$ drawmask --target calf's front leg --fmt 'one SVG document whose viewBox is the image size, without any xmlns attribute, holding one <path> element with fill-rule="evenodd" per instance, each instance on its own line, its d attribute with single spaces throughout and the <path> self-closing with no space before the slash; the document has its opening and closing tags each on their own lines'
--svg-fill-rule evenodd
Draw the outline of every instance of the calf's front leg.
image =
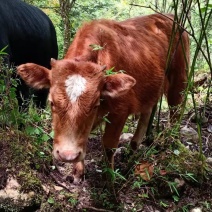
<svg viewBox="0 0 212 212">
<path fill-rule="evenodd" d="M 103 140 L 102 140 L 106 156 L 106 158 L 110 168 L 113 169 L 114 169 L 114 154 L 115 150 L 118 146 L 120 135 L 124 126 L 125 122 L 127 118 L 128 114 L 109 114 L 107 118 L 109 121 L 106 123 L 105 132 L 103 136 Z"/>
<path fill-rule="evenodd" d="M 77 184 L 81 182 L 84 175 L 84 160 L 80 161 L 76 163 L 73 164 L 73 179 L 74 177 L 73 182 L 75 184 Z"/>
</svg>

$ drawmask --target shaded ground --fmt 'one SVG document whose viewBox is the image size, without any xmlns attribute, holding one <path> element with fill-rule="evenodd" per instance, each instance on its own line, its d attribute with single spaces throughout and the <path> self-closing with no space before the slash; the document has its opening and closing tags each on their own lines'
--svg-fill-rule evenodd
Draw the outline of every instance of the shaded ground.
<svg viewBox="0 0 212 212">
<path fill-rule="evenodd" d="M 103 152 L 101 148 L 100 136 L 95 136 L 89 139 L 86 160 L 86 172 L 84 181 L 78 185 L 73 185 L 71 182 L 72 178 L 68 176 L 72 167 L 68 164 L 56 164 L 52 163 L 50 155 L 50 150 L 46 148 L 47 144 L 43 144 L 42 154 L 39 146 L 34 145 L 28 138 L 9 129 L 0 129 L 0 189 L 4 189 L 9 178 L 16 178 L 21 186 L 18 190 L 24 193 L 34 192 L 30 201 L 26 204 L 21 201 L 14 203 L 9 199 L 5 201 L 0 200 L 0 205 L 1 211 L 142 211 L 146 212 L 157 211 L 189 211 L 189 209 L 196 207 L 201 207 L 203 211 L 212 211 L 212 177 L 211 166 L 206 167 L 204 160 L 198 160 L 199 155 L 191 153 L 199 149 L 199 144 L 185 136 L 180 139 L 187 148 L 177 144 L 177 138 L 174 138 L 172 134 L 165 134 L 150 147 L 141 146 L 140 150 L 132 157 L 131 157 L 127 142 L 121 143 L 115 157 L 115 172 L 113 173 L 105 167 Z M 206 158 L 210 158 L 212 153 L 212 137 L 211 133 L 212 119 L 212 105 L 208 104 L 206 108 L 206 119 L 202 126 L 202 131 L 203 151 Z M 149 178 L 146 182 L 139 174 L 135 176 L 135 164 L 140 162 L 147 164 L 147 166 L 154 167 L 153 173 L 149 173 Z M 196 125 L 192 118 L 188 119 L 191 115 L 190 112 L 181 125 L 191 127 L 196 130 Z M 110 181 L 104 177 L 103 172 L 112 173 Z M 166 124 L 166 113 L 161 120 L 161 125 Z M 200 176 L 202 171 L 205 176 Z M 203 109 L 199 107 L 199 112 Z M 130 127 L 134 123 L 129 123 Z M 199 183 L 192 179 L 197 179 Z M 178 161 L 176 164 L 172 161 Z"/>
<path fill-rule="evenodd" d="M 193 208 L 198 207 L 202 212 L 212 211 L 212 167 L 211 163 L 212 151 L 212 102 L 210 102 L 204 107 L 198 107 L 198 121 L 201 117 L 202 145 L 202 149 L 198 137 L 196 120 L 194 117 L 194 111 L 190 111 L 185 115 L 181 124 L 181 137 L 176 136 L 175 128 L 168 127 L 167 118 L 167 113 L 162 113 L 160 121 L 160 127 L 162 130 L 159 136 L 155 136 L 155 142 L 149 147 L 141 145 L 138 151 L 132 156 L 128 142 L 124 141 L 120 143 L 115 155 L 115 171 L 113 172 L 106 167 L 104 160 L 104 156 L 101 144 L 101 135 L 98 133 L 90 138 L 88 143 L 86 161 L 85 159 L 86 169 L 85 178 L 81 184 L 77 185 L 72 185 L 71 168 L 71 164 L 57 164 L 52 161 L 51 152 L 51 143 L 48 139 L 38 139 L 39 134 L 39 130 L 32 135 L 36 138 L 28 137 L 19 131 L 4 126 L 0 128 L 0 211 L 27 211 L 31 212 L 36 211 L 42 212 L 51 211 L 73 212 L 78 211 L 125 211 L 162 212 L 181 211 L 186 212 Z M 136 126 L 135 121 L 129 120 L 125 131 L 132 132 Z M 46 123 L 50 119 L 49 114 L 47 120 L 45 117 L 45 123 L 44 130 L 48 132 L 50 124 Z M 35 121 L 40 119 L 34 115 L 34 116 Z M 33 128 L 27 128 L 33 132 Z M 207 159 L 210 163 L 205 163 Z M 199 154 L 202 151 L 204 155 Z"/>
</svg>

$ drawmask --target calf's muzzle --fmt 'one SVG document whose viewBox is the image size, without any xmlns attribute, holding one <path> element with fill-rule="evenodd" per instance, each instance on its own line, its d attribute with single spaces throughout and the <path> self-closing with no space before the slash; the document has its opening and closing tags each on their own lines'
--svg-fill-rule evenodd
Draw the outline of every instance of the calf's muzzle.
<svg viewBox="0 0 212 212">
<path fill-rule="evenodd" d="M 56 155 L 57 153 L 56 159 L 58 159 L 64 162 L 77 162 L 79 160 L 81 153 L 82 152 L 73 153 L 73 152 L 68 150 L 64 151 L 62 151 L 56 150 Z"/>
</svg>

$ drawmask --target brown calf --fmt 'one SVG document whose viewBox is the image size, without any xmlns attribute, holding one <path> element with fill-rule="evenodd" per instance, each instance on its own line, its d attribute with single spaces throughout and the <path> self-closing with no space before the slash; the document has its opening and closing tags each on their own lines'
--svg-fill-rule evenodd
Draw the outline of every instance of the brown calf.
<svg viewBox="0 0 212 212">
<path fill-rule="evenodd" d="M 165 74 L 168 51 L 172 33 L 173 22 L 168 18 L 158 14 L 133 18 L 125 21 L 119 22 L 108 20 L 100 20 L 87 23 L 79 30 L 64 59 L 56 61 L 54 58 L 51 62 L 52 69 L 50 70 L 44 67 L 30 63 L 24 64 L 18 67 L 18 72 L 22 79 L 31 86 L 38 89 L 46 88 L 50 88 L 49 100 L 51 105 L 53 120 L 53 128 L 55 132 L 53 154 L 56 159 L 67 162 L 73 162 L 75 166 L 74 178 L 75 182 L 79 181 L 84 171 L 84 162 L 87 140 L 93 126 L 96 126 L 106 114 L 109 121 L 106 125 L 105 132 L 103 136 L 103 144 L 106 150 L 117 148 L 121 131 L 129 114 L 140 114 L 139 122 L 135 133 L 131 143 L 133 148 L 137 147 L 145 135 L 152 110 L 163 93 L 167 95 L 168 103 L 170 107 L 176 106 L 182 102 L 182 96 L 181 92 L 185 89 L 187 79 L 186 74 L 187 64 L 186 60 L 189 61 L 189 40 L 187 34 L 178 30 L 176 25 L 177 33 L 173 40 L 170 57 L 171 61 L 167 74 Z M 107 156 L 113 168 L 113 155 L 112 151 L 107 151 L 108 155 Z M 104 70 L 114 67 L 115 74 L 106 74 Z M 119 72 L 119 70 L 124 70 L 124 72 Z M 174 112 L 172 109 L 172 116 Z"/>
</svg>

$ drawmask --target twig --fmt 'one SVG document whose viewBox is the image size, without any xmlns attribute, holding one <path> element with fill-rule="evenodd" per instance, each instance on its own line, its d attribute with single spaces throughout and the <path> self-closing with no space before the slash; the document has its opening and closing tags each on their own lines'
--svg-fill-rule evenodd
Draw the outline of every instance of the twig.
<svg viewBox="0 0 212 212">
<path fill-rule="evenodd" d="M 159 12 L 151 7 L 152 6 L 145 6 L 134 4 L 129 4 L 129 5 L 142 7 L 150 9 L 154 11 L 154 12 L 159 14 L 167 18 L 175 23 L 186 32 L 191 36 L 194 36 L 182 26 L 177 22 L 170 17 L 160 12 Z"/>
<path fill-rule="evenodd" d="M 82 209 L 90 209 L 95 211 L 108 212 L 114 212 L 110 210 L 96 208 L 91 206 L 89 206 Z"/>
<path fill-rule="evenodd" d="M 67 183 L 64 183 L 57 179 L 57 178 L 54 174 L 50 172 L 50 176 L 55 180 L 57 184 L 71 192 L 74 192 L 65 184 Z"/>
<path fill-rule="evenodd" d="M 189 34 L 194 40 L 197 45 L 197 46 L 201 52 L 207 63 L 210 64 L 209 60 L 206 55 L 202 49 L 200 44 L 195 36 L 194 29 L 191 22 L 190 17 L 189 19 L 187 12 L 186 14 L 187 20 L 192 32 L 192 35 L 191 33 Z M 211 14 L 211 11 L 208 18 L 208 22 Z M 183 7 L 184 9 L 184 6 Z"/>
<path fill-rule="evenodd" d="M 184 30 L 186 32 L 193 38 L 197 45 L 200 49 L 200 50 L 208 64 L 210 64 L 209 61 L 204 52 L 200 46 L 195 36 L 194 35 L 194 31 L 190 21 L 187 14 L 186 15 L 187 19 L 192 31 L 192 33 L 188 31 L 178 23 L 171 18 L 160 12 L 159 12 L 151 7 L 152 6 L 144 6 L 136 4 L 130 4 L 128 5 L 137 6 L 150 9 L 159 14 L 171 20 Z"/>
</svg>

